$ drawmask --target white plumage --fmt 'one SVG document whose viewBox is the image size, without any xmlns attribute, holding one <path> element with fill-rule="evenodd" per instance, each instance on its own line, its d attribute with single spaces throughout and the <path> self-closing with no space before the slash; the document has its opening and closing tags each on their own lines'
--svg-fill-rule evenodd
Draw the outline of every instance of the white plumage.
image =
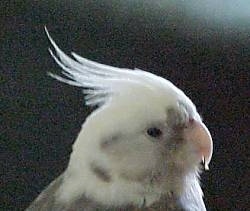
<svg viewBox="0 0 250 211">
<path fill-rule="evenodd" d="M 49 75 L 65 83 L 83 88 L 87 105 L 97 105 L 98 107 L 86 120 L 74 144 L 68 167 L 65 172 L 48 187 L 27 210 L 145 210 L 205 210 L 198 178 L 199 174 L 199 164 L 203 159 L 206 168 L 212 156 L 212 140 L 208 130 L 202 121 L 192 101 L 179 89 L 169 81 L 155 75 L 138 69 L 132 70 L 113 67 L 101 64 L 85 59 L 74 53 L 71 58 L 62 52 L 52 39 L 46 30 L 48 36 L 55 50 L 56 54 L 49 50 L 54 59 L 63 70 L 62 74 L 67 78 L 50 73 Z"/>
</svg>

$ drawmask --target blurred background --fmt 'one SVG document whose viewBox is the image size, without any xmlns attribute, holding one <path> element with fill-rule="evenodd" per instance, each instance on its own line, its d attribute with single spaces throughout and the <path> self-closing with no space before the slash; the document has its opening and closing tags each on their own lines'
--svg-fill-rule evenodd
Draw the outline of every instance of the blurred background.
<svg viewBox="0 0 250 211">
<path fill-rule="evenodd" d="M 66 168 L 73 143 L 86 116 L 91 112 L 91 108 L 84 106 L 84 100 L 80 89 L 59 82 L 47 76 L 47 72 L 59 73 L 60 69 L 55 63 L 48 52 L 49 43 L 44 31 L 45 24 L 50 33 L 61 49 L 68 53 L 73 51 L 89 59 L 117 67 L 138 68 L 157 74 L 170 80 L 185 92 L 193 100 L 212 134 L 214 141 L 214 152 L 209 171 L 202 175 L 201 182 L 205 196 L 205 203 L 209 210 L 249 210 L 249 92 L 250 48 L 250 1 L 216 0 L 94 0 L 25 0 L 19 1 L 1 0 L 0 7 L 0 117 L 0 132 L 1 150 L 0 159 L 1 195 L 0 210 L 22 210 L 57 176 Z"/>
</svg>

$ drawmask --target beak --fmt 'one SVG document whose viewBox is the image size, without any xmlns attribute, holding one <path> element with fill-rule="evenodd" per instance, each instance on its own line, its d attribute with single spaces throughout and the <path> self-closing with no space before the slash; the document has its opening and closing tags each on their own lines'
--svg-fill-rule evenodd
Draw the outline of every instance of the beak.
<svg viewBox="0 0 250 211">
<path fill-rule="evenodd" d="M 197 152 L 198 157 L 203 163 L 205 167 L 205 171 L 209 169 L 209 166 L 208 166 L 210 162 L 212 157 L 213 147 L 213 143 L 211 135 L 209 131 L 203 122 L 198 121 L 194 120 L 191 124 L 193 124 L 189 126 L 191 127 L 187 127 L 184 132 L 184 137 L 187 141 L 192 143 L 194 146 Z"/>
</svg>

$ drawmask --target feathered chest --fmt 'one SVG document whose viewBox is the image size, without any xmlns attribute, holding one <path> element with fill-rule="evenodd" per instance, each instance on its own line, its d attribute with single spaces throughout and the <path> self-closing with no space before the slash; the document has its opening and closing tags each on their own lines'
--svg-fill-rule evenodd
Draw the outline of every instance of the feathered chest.
<svg viewBox="0 0 250 211">
<path fill-rule="evenodd" d="M 56 211 L 180 211 L 184 210 L 178 202 L 177 198 L 170 194 L 168 197 L 163 197 L 158 201 L 147 207 L 142 205 L 141 207 L 136 206 L 132 205 L 116 206 L 106 206 L 88 198 L 84 193 L 77 199 L 67 203 L 62 203 L 58 202 L 56 197 L 56 193 L 58 189 L 62 183 L 63 179 L 63 175 L 61 175 L 48 186 L 26 210 L 27 211 L 38 211 L 36 210 L 45 211 L 51 210 Z"/>
<path fill-rule="evenodd" d="M 144 207 L 144 206 L 140 208 L 132 205 L 130 205 L 119 207 L 106 207 L 87 199 L 85 196 L 84 196 L 79 199 L 75 201 L 72 205 L 65 210 L 70 211 L 68 210 L 81 211 L 181 211 L 185 209 L 181 208 L 177 201 L 178 201 L 176 198 L 172 197 L 166 198 L 165 196 L 164 198 L 148 207 Z"/>
</svg>

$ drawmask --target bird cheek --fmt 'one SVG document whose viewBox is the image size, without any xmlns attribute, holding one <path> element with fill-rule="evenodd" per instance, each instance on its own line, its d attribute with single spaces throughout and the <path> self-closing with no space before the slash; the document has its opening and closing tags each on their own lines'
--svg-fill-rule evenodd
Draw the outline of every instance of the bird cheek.
<svg viewBox="0 0 250 211">
<path fill-rule="evenodd" d="M 213 148 L 213 144 L 211 136 L 209 131 L 205 125 L 205 124 L 199 121 L 194 120 L 189 126 L 184 129 L 184 136 L 185 140 L 186 140 L 193 145 L 197 154 L 199 161 L 203 161 L 205 165 L 205 169 L 207 170 L 208 169 L 208 165 L 211 159 L 212 155 Z"/>
</svg>

